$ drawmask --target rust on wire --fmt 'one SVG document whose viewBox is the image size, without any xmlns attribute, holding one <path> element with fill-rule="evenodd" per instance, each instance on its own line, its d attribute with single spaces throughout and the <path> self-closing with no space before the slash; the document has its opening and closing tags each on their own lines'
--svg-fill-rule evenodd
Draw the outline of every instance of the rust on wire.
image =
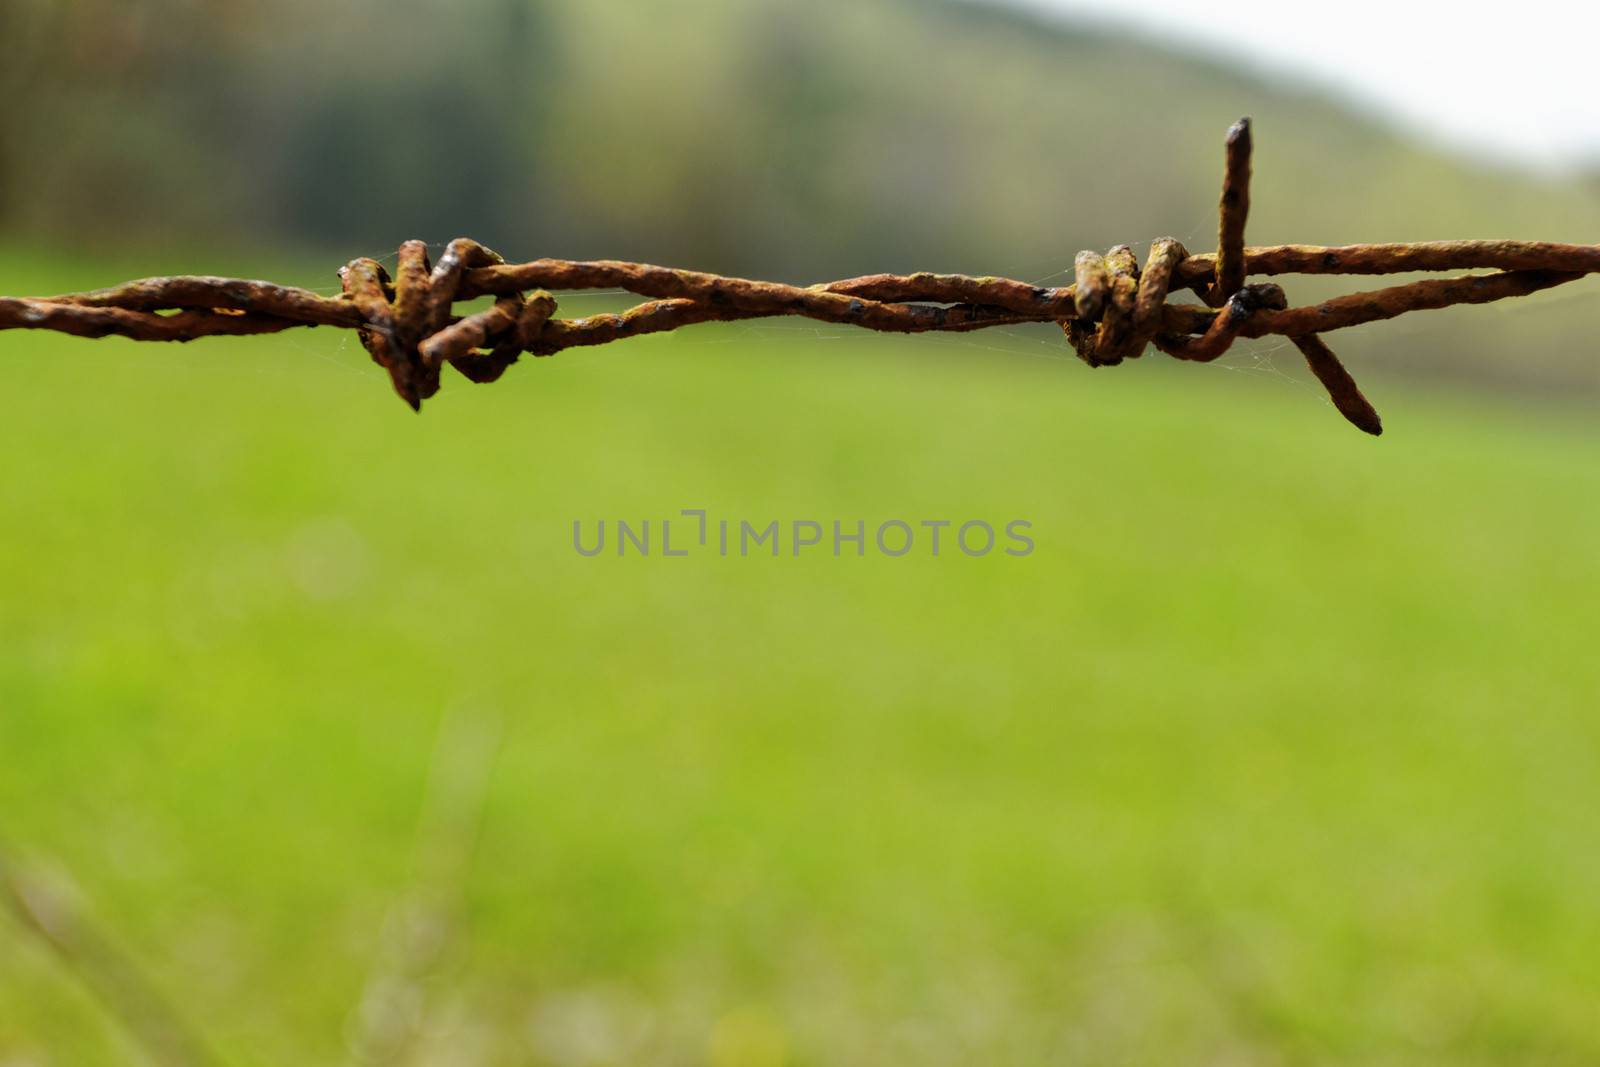
<svg viewBox="0 0 1600 1067">
<path fill-rule="evenodd" d="M 473 240 L 452 240 L 436 264 L 419 240 L 402 244 L 393 278 L 375 259 L 358 258 L 341 269 L 339 298 L 261 281 L 199 276 L 147 278 L 107 289 L 45 298 L 0 298 L 0 328 L 47 329 L 80 336 L 185 341 L 204 336 L 266 334 L 302 325 L 354 328 L 373 360 L 387 370 L 395 390 L 414 410 L 437 391 L 446 363 L 472 382 L 495 381 L 524 353 L 540 356 L 706 322 L 792 315 L 887 332 L 963 331 L 1033 322 L 1059 323 L 1077 354 L 1092 367 L 1116 365 L 1151 346 L 1183 361 L 1215 361 L 1238 339 L 1278 335 L 1293 341 L 1343 417 L 1368 434 L 1382 432 L 1378 414 L 1320 334 L 1416 311 L 1517 297 L 1600 272 L 1600 246 L 1510 241 L 1453 241 L 1325 247 L 1298 245 L 1246 248 L 1252 144 L 1249 119 L 1241 119 L 1227 133 L 1217 253 L 1192 255 L 1171 237 L 1154 241 L 1142 269 L 1129 246 L 1077 254 L 1072 285 L 1052 289 L 1004 278 L 933 274 L 875 275 L 805 287 L 618 261 L 539 260 L 513 265 Z M 1365 275 L 1484 269 L 1493 273 L 1417 281 L 1292 308 L 1278 284 L 1248 282 L 1250 275 L 1319 274 Z M 620 289 L 647 299 L 624 312 L 558 319 L 553 291 Z M 458 301 L 495 296 L 491 308 L 461 317 L 451 311 Z M 1169 302 L 1172 288 L 1192 290 L 1205 304 Z"/>
</svg>

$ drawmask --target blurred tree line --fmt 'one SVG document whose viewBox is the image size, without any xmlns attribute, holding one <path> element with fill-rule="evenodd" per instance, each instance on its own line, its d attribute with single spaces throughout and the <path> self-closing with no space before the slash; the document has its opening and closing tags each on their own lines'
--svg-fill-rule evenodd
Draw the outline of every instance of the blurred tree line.
<svg viewBox="0 0 1600 1067">
<path fill-rule="evenodd" d="M 0 22 L 10 61 L 0 68 L 8 115 L 0 148 L 0 238 L 12 244 L 51 241 L 89 254 L 120 245 L 313 247 L 343 256 L 381 251 L 412 235 L 434 242 L 469 233 L 512 256 L 613 256 L 803 280 L 881 269 L 959 270 L 1043 278 L 1069 267 L 1075 250 L 1172 234 L 1197 249 L 1211 247 L 1222 130 L 1241 113 L 1257 119 L 1257 181 L 1251 240 L 1319 243 L 1486 236 L 1600 241 L 1600 197 L 1594 187 L 1484 169 L 1418 145 L 1307 91 L 1149 45 L 1045 24 L 1005 8 L 950 0 L 680 0 L 669 6 L 606 0 L 54 0 L 4 0 Z M 1439 353 L 1440 365 L 1502 366 L 1479 326 L 1475 358 Z M 1583 377 L 1596 362 L 1585 353 L 1534 358 Z M 1308 281 L 1290 295 L 1321 295 Z"/>
<path fill-rule="evenodd" d="M 8 229 L 44 234 L 115 233 L 129 240 L 274 237 L 320 242 L 382 238 L 403 224 L 482 230 L 515 213 L 530 191 L 541 87 L 552 72 L 542 7 L 519 0 L 483 0 L 478 18 L 454 18 L 448 5 L 404 0 L 321 3 L 238 0 L 9 0 L 0 11 L 0 30 L 26 61 L 6 73 L 11 115 L 0 167 L 0 209 Z"/>
</svg>

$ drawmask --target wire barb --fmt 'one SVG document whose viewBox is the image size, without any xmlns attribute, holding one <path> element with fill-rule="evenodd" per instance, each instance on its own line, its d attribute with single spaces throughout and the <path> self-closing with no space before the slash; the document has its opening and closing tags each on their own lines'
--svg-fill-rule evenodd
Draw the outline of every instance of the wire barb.
<svg viewBox="0 0 1600 1067">
<path fill-rule="evenodd" d="M 1077 254 L 1073 285 L 1052 289 L 1004 278 L 930 274 L 874 275 L 804 287 L 619 261 L 538 260 L 514 265 L 473 240 L 454 239 L 434 265 L 420 240 L 401 245 L 394 279 L 370 257 L 353 260 L 340 270 L 341 297 L 260 281 L 199 276 L 147 278 L 107 289 L 43 298 L 0 298 L 0 329 L 46 329 L 79 336 L 184 341 L 206 336 L 264 334 L 299 326 L 329 325 L 355 330 L 372 359 L 386 370 L 397 393 L 415 410 L 438 390 L 447 363 L 472 382 L 494 382 L 525 352 L 537 356 L 710 322 L 793 315 L 885 332 L 963 331 L 1036 322 L 1057 322 L 1080 357 L 1093 368 L 1138 357 L 1150 345 L 1183 361 L 1215 361 L 1239 338 L 1285 335 L 1299 348 L 1340 414 L 1367 434 L 1382 432 L 1378 414 L 1319 334 L 1417 311 L 1522 296 L 1600 271 L 1600 245 L 1507 241 L 1450 241 L 1329 247 L 1296 245 L 1250 248 L 1244 245 L 1253 144 L 1249 119 L 1242 119 L 1227 131 L 1217 253 L 1191 255 L 1173 238 L 1155 240 L 1142 270 L 1129 246 Z M 1248 283 L 1250 275 L 1315 274 L 1359 275 L 1480 269 L 1496 273 L 1417 281 L 1292 308 L 1274 283 Z M 558 319 L 553 291 L 620 289 L 647 299 L 624 312 Z M 493 307 L 462 317 L 452 314 L 455 302 L 495 296 Z M 1191 289 L 1205 305 L 1169 302 L 1172 287 Z"/>
</svg>

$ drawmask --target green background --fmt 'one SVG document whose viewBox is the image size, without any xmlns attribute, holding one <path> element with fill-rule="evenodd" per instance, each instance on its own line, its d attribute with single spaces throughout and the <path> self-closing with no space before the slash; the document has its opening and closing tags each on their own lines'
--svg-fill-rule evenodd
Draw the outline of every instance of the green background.
<svg viewBox="0 0 1600 1067">
<path fill-rule="evenodd" d="M 0 334 L 0 840 L 22 874 L 104 931 L 232 1064 L 309 1064 L 361 1060 L 364 994 L 406 940 L 396 914 L 419 886 L 440 892 L 450 931 L 410 988 L 409 1056 L 424 1064 L 1590 1063 L 1600 1058 L 1600 856 L 1593 827 L 1600 768 L 1600 440 L 1593 413 L 1592 284 L 1518 301 L 1439 312 L 1335 335 L 1387 420 L 1377 441 L 1341 423 L 1287 344 L 1267 338 L 1204 367 L 1147 359 L 1091 374 L 1051 328 L 889 339 L 796 320 L 696 329 L 517 365 L 492 387 L 451 376 L 420 417 L 403 408 L 350 334 L 324 330 L 172 346 Z M 1207 248 L 1224 126 L 1242 111 L 1257 114 L 1260 241 L 1493 235 L 1596 239 L 1593 193 L 1454 162 L 1302 95 L 1124 44 L 1150 62 L 1084 112 L 1043 79 L 1052 48 L 1085 57 L 1056 76 L 1127 65 L 1109 44 L 953 7 L 898 21 L 890 4 L 808 18 L 702 3 L 658 22 L 611 5 L 544 8 L 572 82 L 540 111 L 587 134 L 594 202 L 622 219 L 569 240 L 495 208 L 475 235 L 517 257 L 586 250 L 769 275 L 948 266 L 1054 278 L 1080 247 L 1170 233 Z M 322 287 L 365 233 L 288 234 L 281 247 L 203 203 L 141 244 L 142 214 L 88 228 L 43 186 L 11 201 L 0 293 L 57 292 L 165 270 L 229 271 Z M 576 554 L 572 522 L 667 519 L 696 506 L 733 521 L 1030 520 L 1032 555 L 651 557 Z M 992 118 L 971 158 L 1029 175 L 1072 157 L 1071 181 L 986 199 L 941 169 L 905 163 L 920 192 L 860 231 L 831 208 L 889 165 L 873 152 L 874 79 L 920 55 L 926 60 L 927 127 L 957 95 Z M 136 1062 L 138 1048 L 42 941 L 0 912 L 0 1062 L 9 1067 Z M 635 164 L 618 118 L 666 124 L 649 158 L 739 217 L 778 211 L 737 184 L 783 168 L 762 145 L 792 145 L 808 190 L 842 167 L 836 200 L 769 194 L 829 230 L 717 243 L 703 205 Z M 730 102 L 768 140 L 683 143 L 711 58 L 744 72 L 751 99 L 844 118 L 811 139 Z M 478 833 L 427 829 L 429 769 L 463 729 L 493 738 Z M 1194 161 L 1180 169 L 1112 138 L 1141 92 Z M 839 43 L 826 66 L 761 67 L 739 29 Z M 405 85 L 403 64 L 353 46 L 348 85 Z M 1364 199 L 1347 175 L 1404 163 L 1417 178 Z M 1035 94 L 1089 131 L 994 104 Z M 651 236 L 625 224 L 654 195 L 674 224 Z M 401 4 L 403 19 L 357 27 L 367 45 L 433 9 Z M 122 158 L 71 123 L 54 127 L 102 161 Z M 504 24 L 470 6 L 450 24 L 483 36 Z M 437 62 L 424 74 L 482 92 L 484 80 Z M 412 235 L 404 196 L 372 228 Z M 613 83 L 578 73 L 611 42 Z M 844 80 L 850 108 L 801 95 Z M 1186 101 L 1160 86 L 1167 77 L 1213 88 Z M 723 157 L 723 192 L 693 178 Z M 977 261 L 995 233 L 1023 247 Z M 345 191 L 336 162 L 303 157 Z M 563 315 L 617 304 L 576 296 Z M 239 39 L 285 50 L 288 32 Z"/>
</svg>

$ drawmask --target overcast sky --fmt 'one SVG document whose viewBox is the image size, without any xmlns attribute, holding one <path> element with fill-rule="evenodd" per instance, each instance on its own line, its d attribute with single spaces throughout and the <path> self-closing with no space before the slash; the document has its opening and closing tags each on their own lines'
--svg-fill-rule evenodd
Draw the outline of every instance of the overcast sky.
<svg viewBox="0 0 1600 1067">
<path fill-rule="evenodd" d="M 1560 169 L 1573 163 L 1600 163 L 1600 2 L 1479 2 L 1475 0 L 1276 0 L 1233 0 L 1222 4 L 1191 0 L 1142 0 L 1113 7 L 1101 0 L 1011 0 L 1018 3 L 1104 24 L 1132 25 L 1152 35 L 1247 61 L 1275 72 L 1286 67 L 1375 107 L 1404 127 L 1466 151 L 1498 157 L 1519 156 L 1532 165 Z"/>
</svg>

